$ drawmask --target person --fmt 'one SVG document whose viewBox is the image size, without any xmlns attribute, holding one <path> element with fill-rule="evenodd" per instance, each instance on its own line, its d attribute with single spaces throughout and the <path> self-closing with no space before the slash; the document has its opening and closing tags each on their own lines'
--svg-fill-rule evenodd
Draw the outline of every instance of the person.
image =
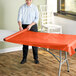
<svg viewBox="0 0 76 76">
<path fill-rule="evenodd" d="M 32 0 L 24 0 L 26 1 L 25 4 L 22 5 L 19 9 L 18 16 L 18 20 L 19 30 L 21 31 L 26 28 L 27 29 L 31 31 L 38 32 L 38 28 L 37 24 L 39 19 L 39 15 L 38 8 L 34 5 L 32 4 Z M 23 51 L 23 57 L 20 63 L 21 64 L 23 64 L 27 62 L 28 46 L 29 45 L 23 45 L 23 49 L 22 47 Z M 39 64 L 38 55 L 38 47 L 32 46 L 33 54 L 33 56 L 35 64 Z"/>
</svg>

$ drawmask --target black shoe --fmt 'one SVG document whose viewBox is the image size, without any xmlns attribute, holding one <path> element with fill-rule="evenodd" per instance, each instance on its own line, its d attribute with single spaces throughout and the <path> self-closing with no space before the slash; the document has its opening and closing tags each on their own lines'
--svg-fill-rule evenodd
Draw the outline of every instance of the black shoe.
<svg viewBox="0 0 76 76">
<path fill-rule="evenodd" d="M 21 59 L 23 60 L 19 63 L 22 64 L 26 63 L 26 59 Z"/>
<path fill-rule="evenodd" d="M 38 60 L 34 60 L 35 64 L 39 64 L 39 61 Z"/>
</svg>

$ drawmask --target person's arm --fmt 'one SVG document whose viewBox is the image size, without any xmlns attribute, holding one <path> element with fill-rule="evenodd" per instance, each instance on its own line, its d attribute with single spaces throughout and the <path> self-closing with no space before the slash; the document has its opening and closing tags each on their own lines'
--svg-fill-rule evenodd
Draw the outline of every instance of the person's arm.
<svg viewBox="0 0 76 76">
<path fill-rule="evenodd" d="M 37 24 L 39 19 L 39 14 L 37 6 L 35 9 L 35 19 L 27 28 L 29 31 L 33 25 Z"/>
<path fill-rule="evenodd" d="M 18 22 L 20 32 L 21 31 L 23 30 L 22 24 L 19 20 Z"/>
<path fill-rule="evenodd" d="M 22 25 L 22 8 L 20 7 L 18 14 L 18 20 L 19 30 L 22 31 L 23 30 Z"/>
</svg>

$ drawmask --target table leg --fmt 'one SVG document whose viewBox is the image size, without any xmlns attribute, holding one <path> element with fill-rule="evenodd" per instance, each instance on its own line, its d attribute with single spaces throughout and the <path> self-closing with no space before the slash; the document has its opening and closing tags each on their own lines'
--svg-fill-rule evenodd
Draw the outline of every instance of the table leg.
<svg viewBox="0 0 76 76">
<path fill-rule="evenodd" d="M 60 57 L 59 67 L 59 71 L 58 76 L 60 76 L 61 69 L 62 61 L 62 51 L 59 51 L 60 55 L 59 53 Z"/>
<path fill-rule="evenodd" d="M 66 61 L 67 65 L 67 72 L 69 72 L 69 65 L 68 61 L 67 56 L 67 52 L 65 52 L 65 59 L 67 59 Z"/>
<path fill-rule="evenodd" d="M 67 52 L 65 52 L 65 58 L 62 58 L 62 51 L 60 49 L 59 54 L 60 56 L 59 57 L 55 55 L 52 52 L 49 51 L 48 47 L 47 49 L 44 48 L 44 50 L 45 50 L 55 57 L 56 60 L 59 62 L 59 72 L 58 72 L 58 76 L 60 76 L 60 73 L 61 73 L 61 66 L 62 66 L 62 64 L 64 64 L 66 62 L 67 63 L 67 72 L 69 72 L 69 63 L 68 63 L 68 59 L 67 59 Z M 58 58 L 60 58 L 58 59 Z M 58 57 L 58 58 L 57 57 Z M 62 61 L 63 60 L 63 61 Z"/>
</svg>

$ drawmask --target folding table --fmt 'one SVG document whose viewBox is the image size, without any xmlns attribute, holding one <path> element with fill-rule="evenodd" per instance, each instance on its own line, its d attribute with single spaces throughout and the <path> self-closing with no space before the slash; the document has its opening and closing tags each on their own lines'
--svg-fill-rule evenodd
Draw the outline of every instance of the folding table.
<svg viewBox="0 0 76 76">
<path fill-rule="evenodd" d="M 55 57 L 59 63 L 59 71 L 58 76 L 60 76 L 61 69 L 62 63 L 63 65 L 65 61 L 67 64 L 67 70 L 69 73 L 69 65 L 67 57 L 67 51 L 71 57 L 74 53 L 75 55 L 76 41 L 76 35 L 61 34 L 48 33 L 36 32 L 30 31 L 26 29 L 24 29 L 24 30 L 16 32 L 16 33 L 9 36 L 5 38 L 4 37 L 4 41 L 15 43 L 20 44 L 33 46 L 47 48 L 59 50 L 60 55 L 59 58 L 59 59 L 51 52 L 48 50 L 47 51 Z M 62 61 L 63 57 L 62 59 L 62 51 L 66 52 L 65 53 L 65 58 L 63 62 Z"/>
</svg>

